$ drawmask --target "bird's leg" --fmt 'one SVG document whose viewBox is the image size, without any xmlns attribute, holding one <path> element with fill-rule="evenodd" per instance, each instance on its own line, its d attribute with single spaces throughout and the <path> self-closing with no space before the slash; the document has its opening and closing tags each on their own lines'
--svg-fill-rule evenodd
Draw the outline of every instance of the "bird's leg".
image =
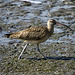
<svg viewBox="0 0 75 75">
<path fill-rule="evenodd" d="M 41 52 L 39 48 L 39 44 L 37 44 L 37 50 L 45 59 L 45 57 Z"/>
<path fill-rule="evenodd" d="M 29 43 L 26 43 L 26 44 L 23 49 L 21 53 L 18 58 L 19 59 L 20 59 L 24 51 L 24 49 L 25 51 Z"/>
</svg>

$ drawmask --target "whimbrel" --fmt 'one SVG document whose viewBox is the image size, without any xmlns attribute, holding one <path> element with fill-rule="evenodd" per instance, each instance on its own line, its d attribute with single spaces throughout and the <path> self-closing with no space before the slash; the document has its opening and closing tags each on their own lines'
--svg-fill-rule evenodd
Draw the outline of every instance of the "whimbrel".
<svg viewBox="0 0 75 75">
<path fill-rule="evenodd" d="M 29 43 L 33 43 L 37 44 L 37 49 L 40 53 L 41 55 L 45 57 L 41 52 L 39 48 L 39 44 L 46 41 L 53 33 L 54 31 L 54 26 L 55 24 L 62 25 L 64 24 L 61 24 L 52 19 L 49 19 L 47 23 L 47 27 L 43 26 L 37 26 L 26 29 L 15 33 L 9 34 L 4 34 L 8 37 L 6 38 L 20 39 L 24 40 L 26 43 L 26 44 L 23 49 L 21 53 L 18 58 L 19 59 L 20 59 L 22 54 L 23 54 L 24 50 L 26 50 L 27 47 Z M 63 25 L 65 26 L 69 28 L 70 30 L 72 29 L 68 27 L 69 26 Z"/>
</svg>

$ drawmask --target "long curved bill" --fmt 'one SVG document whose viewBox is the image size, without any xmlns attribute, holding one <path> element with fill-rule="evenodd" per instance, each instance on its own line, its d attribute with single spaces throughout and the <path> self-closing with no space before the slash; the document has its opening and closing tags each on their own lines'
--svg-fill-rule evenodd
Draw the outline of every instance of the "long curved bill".
<svg viewBox="0 0 75 75">
<path fill-rule="evenodd" d="M 72 31 L 73 31 L 69 26 L 62 24 L 58 22 L 55 24 L 62 25 L 68 28 Z"/>
</svg>

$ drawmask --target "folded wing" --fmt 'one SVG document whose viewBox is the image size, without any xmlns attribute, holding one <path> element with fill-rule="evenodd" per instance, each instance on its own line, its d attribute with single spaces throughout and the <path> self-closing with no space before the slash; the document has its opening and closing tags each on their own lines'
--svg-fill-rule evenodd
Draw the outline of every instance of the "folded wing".
<svg viewBox="0 0 75 75">
<path fill-rule="evenodd" d="M 39 40 L 43 38 L 47 35 L 46 33 L 48 32 L 47 28 L 43 26 L 40 26 L 36 27 L 32 27 L 28 29 L 18 32 L 21 33 L 19 38 L 21 39 L 28 40 Z"/>
</svg>

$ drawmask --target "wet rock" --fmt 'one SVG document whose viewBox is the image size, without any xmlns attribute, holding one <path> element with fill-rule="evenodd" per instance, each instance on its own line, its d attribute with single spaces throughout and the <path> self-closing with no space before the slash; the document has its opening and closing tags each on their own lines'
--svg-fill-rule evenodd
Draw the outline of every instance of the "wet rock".
<svg viewBox="0 0 75 75">
<path fill-rule="evenodd" d="M 2 31 L 2 27 L 0 27 L 0 31 Z"/>
<path fill-rule="evenodd" d="M 10 45 L 15 43 L 15 41 L 10 41 L 8 44 Z"/>
<path fill-rule="evenodd" d="M 75 0 L 70 0 L 73 1 L 75 2 Z"/>
<path fill-rule="evenodd" d="M 28 1 L 23 1 L 24 5 L 27 6 L 31 6 L 31 3 Z"/>
<path fill-rule="evenodd" d="M 37 10 L 32 12 L 38 16 L 41 14 L 41 10 Z"/>
</svg>

